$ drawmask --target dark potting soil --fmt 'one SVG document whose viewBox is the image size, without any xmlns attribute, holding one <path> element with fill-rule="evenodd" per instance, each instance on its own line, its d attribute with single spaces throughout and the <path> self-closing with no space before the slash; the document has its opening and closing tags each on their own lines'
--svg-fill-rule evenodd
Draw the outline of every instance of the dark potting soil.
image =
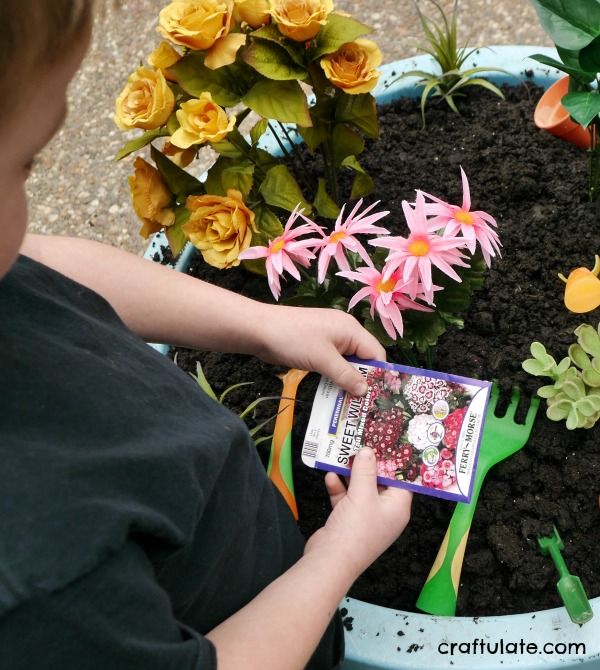
<svg viewBox="0 0 600 670">
<path fill-rule="evenodd" d="M 426 131 L 422 130 L 418 101 L 403 100 L 380 109 L 381 139 L 369 145 L 361 161 L 376 180 L 376 198 L 393 213 L 383 223 L 396 234 L 406 234 L 401 213 L 401 199 L 413 200 L 416 187 L 453 202 L 461 203 L 460 164 L 469 176 L 474 209 L 482 209 L 497 217 L 503 255 L 486 274 L 485 287 L 475 295 L 461 331 L 453 327 L 441 338 L 435 352 L 434 369 L 488 380 L 497 379 L 505 392 L 517 385 L 522 390 L 524 414 L 528 399 L 545 380 L 528 376 L 520 367 L 533 340 L 542 341 L 558 361 L 566 355 L 575 327 L 584 321 L 596 326 L 599 314 L 573 315 L 563 307 L 563 284 L 556 276 L 580 266 L 592 267 L 595 253 L 600 251 L 600 208 L 587 202 L 587 159 L 584 152 L 533 127 L 533 108 L 542 91 L 527 85 L 506 89 L 506 102 L 480 91 L 460 101 L 461 116 L 452 113 L 443 105 L 429 105 Z M 564 555 L 571 572 L 580 577 L 590 597 L 600 595 L 600 428 L 572 431 L 546 418 L 543 403 L 527 447 L 492 470 L 483 487 L 468 542 L 460 584 L 458 614 L 472 616 L 515 613 L 561 606 L 555 587 L 557 575 L 550 559 L 541 555 L 536 540 L 538 533 L 548 534 L 555 523 L 565 543 Z M 411 522 L 404 534 L 353 586 L 350 595 L 369 602 L 405 610 L 415 610 L 414 603 L 432 565 L 452 514 L 453 503 L 415 494 Z M 178 350 L 178 364 L 193 372 L 196 360 L 201 360 L 207 377 L 218 392 L 237 382 L 254 381 L 254 385 L 232 393 L 227 403 L 239 412 L 255 397 L 277 395 L 281 388 L 274 368 L 247 357 Z M 318 379 L 313 372 L 300 386 L 293 440 L 295 451 L 295 480 L 302 530 L 308 536 L 324 523 L 330 510 L 323 484 L 323 472 L 312 471 L 301 463 L 300 450 Z M 241 270 L 215 271 L 198 260 L 190 271 L 210 281 L 264 301 L 273 301 L 265 279 Z M 276 401 L 260 404 L 254 420 L 258 422 L 276 412 Z M 268 457 L 268 441 L 258 447 L 264 460 Z"/>
</svg>

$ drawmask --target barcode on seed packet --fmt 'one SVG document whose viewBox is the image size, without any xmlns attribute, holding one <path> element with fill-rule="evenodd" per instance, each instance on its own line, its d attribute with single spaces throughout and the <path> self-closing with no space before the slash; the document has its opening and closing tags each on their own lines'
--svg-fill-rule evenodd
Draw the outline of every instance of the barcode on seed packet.
<svg viewBox="0 0 600 670">
<path fill-rule="evenodd" d="M 351 362 L 367 380 L 368 390 L 365 396 L 358 397 L 345 393 L 329 379 L 322 377 L 315 397 L 302 451 L 303 460 L 308 466 L 349 475 L 355 453 L 364 446 L 372 447 L 376 456 L 379 483 L 407 488 L 416 492 L 468 503 L 471 497 L 472 485 L 491 383 L 428 370 L 387 363 L 349 358 Z"/>
</svg>

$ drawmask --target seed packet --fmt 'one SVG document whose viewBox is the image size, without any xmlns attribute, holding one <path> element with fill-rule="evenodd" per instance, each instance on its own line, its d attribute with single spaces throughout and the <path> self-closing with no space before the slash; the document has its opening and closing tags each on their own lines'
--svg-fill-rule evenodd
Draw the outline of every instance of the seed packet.
<svg viewBox="0 0 600 670">
<path fill-rule="evenodd" d="M 315 398 L 302 450 L 302 460 L 311 467 L 349 475 L 354 455 L 363 446 L 372 447 L 377 459 L 378 483 L 406 488 L 416 492 L 456 501 L 469 502 L 491 384 L 484 381 L 412 367 L 351 357 L 350 361 L 366 379 L 369 389 L 364 397 L 353 396 L 343 391 L 330 380 L 322 376 Z"/>
</svg>

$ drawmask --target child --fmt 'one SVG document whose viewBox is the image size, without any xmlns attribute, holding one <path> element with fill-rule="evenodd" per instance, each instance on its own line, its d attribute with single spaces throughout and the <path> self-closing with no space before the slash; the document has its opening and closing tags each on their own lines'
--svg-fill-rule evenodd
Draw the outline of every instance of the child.
<svg viewBox="0 0 600 670">
<path fill-rule="evenodd" d="M 325 526 L 304 543 L 283 500 L 265 475 L 243 423 L 205 395 L 190 378 L 146 345 L 144 340 L 254 354 L 269 362 L 326 373 L 346 389 L 361 394 L 361 379 L 341 354 L 382 359 L 384 349 L 347 313 L 265 305 L 203 283 L 121 251 L 87 240 L 27 236 L 24 184 L 34 156 L 45 145 L 64 119 L 66 89 L 88 46 L 93 0 L 3 0 L 0 6 L 0 147 L 0 232 L 0 657 L 3 670 L 22 668 L 129 670 L 205 668 L 260 670 L 341 667 L 342 639 L 335 608 L 356 577 L 401 534 L 409 518 L 410 493 L 399 489 L 377 490 L 373 452 L 364 448 L 356 458 L 348 490 L 333 472 L 325 480 L 334 509 Z"/>
</svg>

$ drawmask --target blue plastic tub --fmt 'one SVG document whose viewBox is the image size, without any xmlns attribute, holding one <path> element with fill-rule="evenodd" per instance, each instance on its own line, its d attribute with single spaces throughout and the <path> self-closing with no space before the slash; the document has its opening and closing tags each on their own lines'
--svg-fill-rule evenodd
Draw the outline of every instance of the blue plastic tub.
<svg viewBox="0 0 600 670">
<path fill-rule="evenodd" d="M 583 626 L 573 624 L 563 608 L 509 616 L 487 617 L 437 617 L 394 610 L 348 598 L 342 603 L 346 625 L 346 659 L 343 666 L 344 670 L 418 670 L 452 669 L 502 670 L 513 666 L 530 670 L 580 668 L 584 670 L 600 670 L 600 596 L 591 601 L 595 617 Z M 503 68 L 507 74 L 491 73 L 486 77 L 497 84 L 518 84 L 527 79 L 546 88 L 564 74 L 557 70 L 544 66 L 527 57 L 535 52 L 557 57 L 554 48 L 529 46 L 495 46 L 478 49 L 464 67 L 486 66 Z M 416 79 L 395 80 L 399 74 L 412 70 L 431 71 L 435 66 L 430 56 L 420 56 L 382 65 L 383 73 L 374 94 L 381 105 L 402 97 L 418 97 L 421 89 L 415 87 Z M 145 255 L 152 259 L 167 242 L 162 235 L 156 235 Z M 174 268 L 184 270 L 196 250 L 188 244 Z M 265 136 L 264 146 L 273 153 L 279 152 L 274 138 Z M 166 345 L 153 345 L 165 353 L 169 350 Z M 532 119 L 532 132 L 540 132 L 534 127 Z"/>
</svg>

